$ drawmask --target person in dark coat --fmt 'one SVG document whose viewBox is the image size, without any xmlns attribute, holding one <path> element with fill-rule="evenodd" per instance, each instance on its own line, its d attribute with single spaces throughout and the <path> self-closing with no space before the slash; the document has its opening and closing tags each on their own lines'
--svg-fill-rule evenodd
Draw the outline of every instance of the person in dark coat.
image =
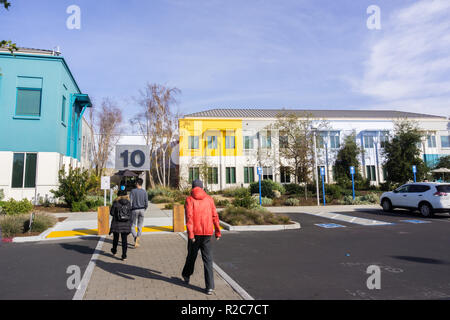
<svg viewBox="0 0 450 320">
<path fill-rule="evenodd" d="M 132 220 L 131 217 L 131 204 L 128 196 L 126 190 L 119 190 L 118 196 L 114 201 L 111 207 L 110 211 L 110 215 L 113 216 L 110 228 L 110 232 L 109 234 L 113 233 L 113 247 L 111 248 L 111 252 L 114 256 L 117 252 L 117 248 L 119 239 L 119 235 L 121 236 L 122 246 L 122 260 L 125 261 L 127 257 L 127 247 L 128 245 L 127 238 L 131 231 Z M 126 219 L 126 215 L 128 215 L 128 220 Z"/>
</svg>

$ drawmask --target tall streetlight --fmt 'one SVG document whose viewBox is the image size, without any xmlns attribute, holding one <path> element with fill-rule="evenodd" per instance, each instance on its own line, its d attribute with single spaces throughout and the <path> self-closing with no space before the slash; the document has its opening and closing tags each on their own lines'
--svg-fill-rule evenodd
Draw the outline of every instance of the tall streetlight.
<svg viewBox="0 0 450 320">
<path fill-rule="evenodd" d="M 317 128 L 313 127 L 312 127 L 314 138 L 313 136 L 314 154 L 314 166 L 316 185 L 316 192 L 317 202 L 317 206 L 320 206 L 319 193 L 318 171 L 317 168 L 318 168 L 317 163 L 318 165 L 317 156 L 316 137 L 317 132 Z"/>
</svg>

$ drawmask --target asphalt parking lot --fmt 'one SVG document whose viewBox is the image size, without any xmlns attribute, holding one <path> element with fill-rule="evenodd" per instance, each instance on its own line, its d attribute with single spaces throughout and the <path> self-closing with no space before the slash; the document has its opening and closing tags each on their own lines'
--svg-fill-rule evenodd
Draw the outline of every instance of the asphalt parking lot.
<svg viewBox="0 0 450 320">
<path fill-rule="evenodd" d="M 446 214 L 439 215 L 434 218 L 424 219 L 418 214 L 403 210 L 386 213 L 377 209 L 362 209 L 357 211 L 339 212 L 340 214 L 392 223 L 388 225 L 368 226 L 354 224 L 303 213 L 288 214 L 292 219 L 301 223 L 302 229 L 277 232 L 227 232 L 221 241 L 215 243 L 215 262 L 256 299 L 450 299 L 450 216 Z M 370 265 L 378 265 L 381 271 L 381 289 L 368 290 L 366 282 L 370 275 L 365 272 Z M 340 225 L 330 229 L 330 223 Z"/>
<path fill-rule="evenodd" d="M 67 286 L 67 279 L 71 274 L 66 273 L 68 266 L 75 265 L 79 267 L 82 276 L 90 260 L 98 241 L 99 237 L 92 237 L 83 239 L 59 241 L 47 241 L 32 243 L 16 243 L 2 244 L 0 247 L 0 300 L 26 299 L 27 300 L 69 300 L 73 298 L 75 290 L 69 290 Z"/>
</svg>

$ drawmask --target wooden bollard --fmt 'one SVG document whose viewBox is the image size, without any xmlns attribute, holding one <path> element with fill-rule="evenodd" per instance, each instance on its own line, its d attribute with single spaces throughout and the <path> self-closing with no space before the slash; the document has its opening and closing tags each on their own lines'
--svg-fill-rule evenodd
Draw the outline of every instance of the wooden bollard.
<svg viewBox="0 0 450 320">
<path fill-rule="evenodd" d="M 184 223 L 185 217 L 184 206 L 182 205 L 174 205 L 173 210 L 173 232 L 184 232 L 185 230 L 185 221 Z"/>
<path fill-rule="evenodd" d="M 110 230 L 109 221 L 109 216 L 110 210 L 109 206 L 100 206 L 102 207 L 98 207 L 98 235 L 105 235 L 109 234 L 109 228 Z"/>
</svg>

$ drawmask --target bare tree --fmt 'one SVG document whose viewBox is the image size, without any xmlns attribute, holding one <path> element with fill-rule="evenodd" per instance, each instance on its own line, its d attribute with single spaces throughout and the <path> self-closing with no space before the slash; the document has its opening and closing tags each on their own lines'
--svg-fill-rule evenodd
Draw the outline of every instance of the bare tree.
<svg viewBox="0 0 450 320">
<path fill-rule="evenodd" d="M 178 121 L 180 114 L 172 110 L 177 101 L 174 97 L 181 92 L 178 88 L 171 88 L 158 84 L 147 84 L 144 90 L 140 90 L 140 97 L 136 99 L 141 108 L 140 112 L 130 120 L 131 125 L 136 128 L 139 133 L 143 135 L 150 152 L 151 158 L 151 168 L 154 170 L 149 170 L 149 178 L 151 187 L 155 187 L 155 179 L 151 171 L 154 171 L 158 184 L 165 186 L 169 185 L 171 172 L 170 169 L 170 156 L 174 147 L 174 143 L 178 137 Z"/>
<path fill-rule="evenodd" d="M 118 105 L 109 98 L 106 98 L 102 101 L 100 110 L 97 111 L 94 106 L 89 114 L 89 121 L 91 126 L 96 134 L 92 135 L 92 148 L 94 169 L 97 176 L 102 175 L 107 163 L 108 159 L 119 139 L 123 129 L 121 125 L 123 120 L 122 112 Z"/>
<path fill-rule="evenodd" d="M 311 176 L 315 172 L 311 170 L 314 168 L 314 130 L 319 130 L 327 127 L 327 123 L 323 121 L 319 121 L 316 125 L 312 114 L 306 112 L 300 115 L 295 114 L 291 112 L 285 111 L 277 115 L 276 123 L 268 127 L 273 130 L 278 130 L 279 134 L 279 161 L 280 165 L 288 169 L 289 173 L 293 174 L 295 178 L 295 183 L 300 182 L 304 184 L 305 190 L 305 198 L 307 198 L 307 183 L 311 181 Z"/>
</svg>

